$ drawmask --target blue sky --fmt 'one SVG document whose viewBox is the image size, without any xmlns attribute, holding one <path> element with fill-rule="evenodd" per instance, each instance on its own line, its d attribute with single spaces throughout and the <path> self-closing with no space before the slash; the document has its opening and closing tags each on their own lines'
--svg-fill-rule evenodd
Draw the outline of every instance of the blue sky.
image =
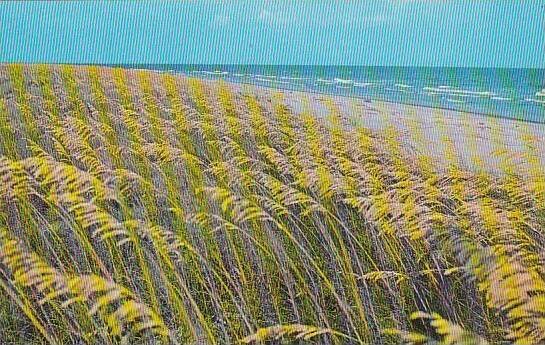
<svg viewBox="0 0 545 345">
<path fill-rule="evenodd" d="M 545 67 L 545 0 L 372 0 L 350 1 L 188 1 L 144 2 L 96 2 L 92 1 L 28 2 L 0 2 L 0 61 L 95 63 L 223 63 L 381 65 L 436 66 Z"/>
</svg>

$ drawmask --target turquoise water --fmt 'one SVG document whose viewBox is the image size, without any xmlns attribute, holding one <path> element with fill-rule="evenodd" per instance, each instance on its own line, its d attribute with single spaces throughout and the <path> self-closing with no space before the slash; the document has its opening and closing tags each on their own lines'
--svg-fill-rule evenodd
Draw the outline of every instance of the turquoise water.
<svg viewBox="0 0 545 345">
<path fill-rule="evenodd" d="M 332 66 L 275 66 L 253 65 L 134 65 L 128 67 L 134 67 L 181 73 L 185 75 L 210 79 L 224 79 L 228 81 L 252 84 L 285 89 L 317 92 L 412 104 L 481 113 L 493 116 L 512 118 L 535 122 L 545 122 L 545 69 L 452 68 L 392 67 Z"/>
</svg>

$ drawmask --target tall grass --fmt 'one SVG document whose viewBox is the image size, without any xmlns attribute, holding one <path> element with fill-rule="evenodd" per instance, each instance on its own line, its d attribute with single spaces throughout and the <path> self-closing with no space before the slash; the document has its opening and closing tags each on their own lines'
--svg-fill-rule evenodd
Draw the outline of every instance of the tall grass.
<svg viewBox="0 0 545 345">
<path fill-rule="evenodd" d="M 543 170 L 536 161 L 533 142 L 525 128 L 529 173 L 517 168 L 513 160 L 502 159 L 500 175 L 488 172 L 482 161 L 472 171 L 459 166 L 456 152 L 440 114 L 433 114 L 449 167 L 436 165 L 429 156 L 406 149 L 394 125 L 379 133 L 356 126 L 330 102 L 327 118 L 314 117 L 310 106 L 301 114 L 294 114 L 278 92 L 266 101 L 262 92 L 240 91 L 223 82 L 207 82 L 160 73 L 96 67 L 2 65 L 0 76 L 6 85 L 0 99 L 0 337 L 6 344 L 123 343 L 221 344 L 232 343 L 303 342 L 343 344 L 493 344 L 497 343 L 534 344 L 545 339 L 544 227 L 545 217 Z M 425 147 L 427 139 L 417 123 L 409 124 L 418 147 Z M 508 152 L 497 135 L 493 139 L 498 151 Z"/>
</svg>

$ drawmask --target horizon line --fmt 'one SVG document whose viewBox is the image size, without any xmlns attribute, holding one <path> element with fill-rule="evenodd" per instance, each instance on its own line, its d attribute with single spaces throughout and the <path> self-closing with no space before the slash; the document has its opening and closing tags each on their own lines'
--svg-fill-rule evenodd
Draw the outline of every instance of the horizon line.
<svg viewBox="0 0 545 345">
<path fill-rule="evenodd" d="M 442 65 L 367 65 L 345 64 L 297 64 L 281 63 L 277 64 L 265 63 L 211 63 L 207 62 L 197 63 L 187 62 L 175 63 L 161 62 L 157 63 L 141 62 L 121 62 L 111 63 L 107 62 L 103 63 L 97 62 L 60 62 L 46 61 L 42 62 L 14 61 L 0 61 L 0 64 L 20 64 L 33 65 L 48 64 L 52 65 L 105 66 L 148 66 L 152 65 L 159 66 L 218 66 L 259 66 L 282 67 L 347 67 L 380 68 L 455 68 L 478 69 L 531 69 L 544 70 L 545 66 L 526 66 L 522 67 L 508 66 L 464 66 Z"/>
</svg>

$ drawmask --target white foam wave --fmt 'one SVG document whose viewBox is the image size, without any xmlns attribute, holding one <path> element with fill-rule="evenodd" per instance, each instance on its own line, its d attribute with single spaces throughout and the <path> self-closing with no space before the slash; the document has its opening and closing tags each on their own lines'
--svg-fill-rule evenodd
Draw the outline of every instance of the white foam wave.
<svg viewBox="0 0 545 345">
<path fill-rule="evenodd" d="M 340 84 L 353 84 L 354 81 L 352 80 L 338 78 L 334 78 L 334 82 Z"/>
<path fill-rule="evenodd" d="M 480 95 L 470 94 L 458 93 L 446 93 L 447 95 L 451 97 L 468 98 L 480 98 L 484 96 Z M 445 94 L 444 92 L 443 94 Z"/>
<path fill-rule="evenodd" d="M 197 71 L 200 73 L 210 75 L 227 75 L 230 73 L 226 71 L 221 71 L 217 70 L 215 71 Z"/>
<path fill-rule="evenodd" d="M 452 103 L 456 103 L 460 104 L 465 103 L 465 102 L 461 100 L 453 99 L 448 98 L 447 101 Z"/>
<path fill-rule="evenodd" d="M 328 85 L 336 83 L 332 80 L 325 79 L 319 78 L 316 81 L 317 83 L 328 84 Z"/>
<path fill-rule="evenodd" d="M 504 97 L 491 97 L 492 100 L 505 101 L 512 101 L 512 98 Z"/>
<path fill-rule="evenodd" d="M 253 75 L 257 80 L 257 78 L 266 79 L 275 79 L 278 77 L 274 75 L 266 75 L 256 74 L 258 75 Z"/>
<path fill-rule="evenodd" d="M 536 92 L 535 96 L 538 97 L 545 97 L 545 89 L 541 89 L 543 90 Z"/>
<path fill-rule="evenodd" d="M 285 81 L 281 81 L 272 79 L 262 78 L 256 77 L 255 80 L 257 81 L 269 83 L 280 84 L 292 84 L 289 82 Z"/>
<path fill-rule="evenodd" d="M 246 75 L 244 74 L 238 73 L 234 73 L 233 76 L 236 77 L 243 77 Z"/>
<path fill-rule="evenodd" d="M 280 79 L 287 80 L 307 80 L 311 78 L 306 77 L 293 77 L 283 76 L 281 77 L 280 78 Z"/>
<path fill-rule="evenodd" d="M 412 88 L 413 86 L 405 84 L 403 84 L 399 83 L 394 85 L 397 87 L 406 89 L 407 88 Z"/>
<path fill-rule="evenodd" d="M 545 100 L 539 100 L 527 98 L 523 99 L 528 102 L 543 104 L 545 104 Z"/>
<path fill-rule="evenodd" d="M 356 87 L 366 87 L 374 85 L 374 83 L 368 82 L 364 82 L 362 83 L 358 82 L 354 82 L 353 86 Z"/>
<path fill-rule="evenodd" d="M 405 89 L 401 89 L 391 88 L 385 87 L 384 90 L 392 92 L 401 93 L 414 93 Z"/>
<path fill-rule="evenodd" d="M 491 97 L 496 95 L 495 93 L 488 91 L 481 92 L 481 91 L 466 90 L 462 89 L 453 88 L 446 86 L 440 86 L 436 88 L 432 87 L 424 87 L 423 90 L 426 91 L 445 93 L 453 95 L 455 94 L 460 95 L 470 95 L 482 97 Z"/>
</svg>

